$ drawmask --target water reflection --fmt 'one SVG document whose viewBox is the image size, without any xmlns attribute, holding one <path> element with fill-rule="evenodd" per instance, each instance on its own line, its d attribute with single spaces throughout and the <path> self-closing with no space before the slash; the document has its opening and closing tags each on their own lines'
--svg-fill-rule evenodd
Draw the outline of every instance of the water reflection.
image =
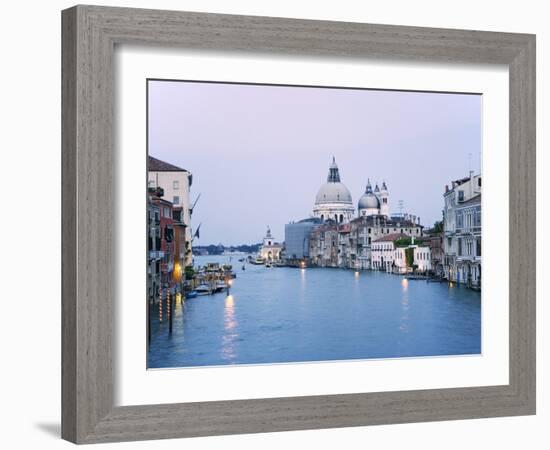
<svg viewBox="0 0 550 450">
<path fill-rule="evenodd" d="M 480 294 L 455 284 L 407 280 L 402 277 L 379 272 L 360 271 L 358 276 L 352 271 L 310 268 L 279 268 L 267 269 L 263 266 L 247 265 L 234 281 L 229 295 L 222 293 L 175 302 L 173 332 L 169 334 L 166 310 L 161 324 L 158 305 L 152 306 L 151 339 L 148 356 L 148 368 L 204 366 L 231 364 L 252 364 L 414 356 L 479 354 L 481 347 L 481 309 Z M 227 259 L 205 256 L 197 258 L 201 265 L 210 262 L 226 263 Z"/>
<path fill-rule="evenodd" d="M 234 296 L 229 294 L 225 299 L 224 316 L 224 334 L 222 338 L 222 343 L 221 352 L 223 360 L 232 361 L 237 357 L 236 347 L 236 341 L 238 337 L 237 328 L 238 324 L 235 317 Z"/>
</svg>

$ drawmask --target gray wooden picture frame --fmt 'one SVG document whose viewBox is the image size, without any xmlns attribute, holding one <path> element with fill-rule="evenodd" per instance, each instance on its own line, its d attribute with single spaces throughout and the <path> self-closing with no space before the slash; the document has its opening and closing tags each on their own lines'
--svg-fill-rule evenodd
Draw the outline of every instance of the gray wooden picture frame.
<svg viewBox="0 0 550 450">
<path fill-rule="evenodd" d="M 77 6 L 62 12 L 62 438 L 77 443 L 86 443 L 265 432 L 535 414 L 535 35 L 351 23 L 88 6 Z M 114 226 L 113 222 L 115 149 L 113 134 L 114 112 L 113 56 L 115 45 L 127 43 L 198 49 L 357 58 L 384 58 L 442 62 L 458 62 L 507 65 L 509 69 L 510 204 L 509 355 L 509 384 L 497 386 L 279 398 L 115 407 L 113 400 L 113 314 L 115 298 Z"/>
</svg>

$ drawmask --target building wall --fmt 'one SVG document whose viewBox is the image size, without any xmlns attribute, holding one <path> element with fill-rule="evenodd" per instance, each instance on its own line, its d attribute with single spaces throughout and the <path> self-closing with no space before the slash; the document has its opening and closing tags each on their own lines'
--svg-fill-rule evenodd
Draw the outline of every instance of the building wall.
<svg viewBox="0 0 550 450">
<path fill-rule="evenodd" d="M 372 243 L 371 248 L 371 256 L 372 266 L 373 270 L 384 270 L 389 272 L 393 269 L 395 258 L 395 250 L 394 243 L 390 241 L 384 241 L 380 242 L 376 242 Z"/>
<path fill-rule="evenodd" d="M 285 258 L 289 260 L 297 260 L 308 259 L 310 255 L 310 251 L 309 247 L 310 243 L 310 235 L 313 230 L 320 225 L 319 222 L 315 221 L 304 220 L 299 222 L 291 223 L 285 225 Z"/>
<path fill-rule="evenodd" d="M 443 266 L 443 276 L 452 282 L 463 283 L 478 290 L 481 286 L 481 236 L 482 232 L 481 213 L 481 175 L 470 175 L 469 179 L 460 184 L 453 184 L 452 189 L 446 190 L 444 195 L 445 205 L 444 211 Z"/>
<path fill-rule="evenodd" d="M 191 250 L 192 232 L 191 226 L 190 201 L 190 192 L 191 174 L 186 171 L 176 171 L 172 172 L 164 171 L 150 171 L 148 174 L 148 187 L 160 187 L 164 189 L 164 199 L 172 203 L 176 206 L 182 207 L 184 224 L 187 226 L 185 232 L 186 241 L 189 242 L 189 250 Z M 187 266 L 192 264 L 192 254 L 188 253 L 185 262 Z"/>
</svg>

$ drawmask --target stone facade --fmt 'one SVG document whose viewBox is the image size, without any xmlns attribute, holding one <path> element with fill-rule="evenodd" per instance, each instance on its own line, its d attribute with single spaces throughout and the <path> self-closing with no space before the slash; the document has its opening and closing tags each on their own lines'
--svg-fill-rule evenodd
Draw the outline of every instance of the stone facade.
<svg viewBox="0 0 550 450">
<path fill-rule="evenodd" d="M 372 243 L 376 240 L 391 234 L 420 238 L 422 234 L 423 227 L 419 224 L 407 219 L 389 219 L 384 216 L 362 216 L 353 220 L 348 224 L 325 223 L 314 230 L 310 236 L 310 247 L 309 252 L 312 265 L 322 267 L 336 267 L 356 269 L 373 269 L 371 253 Z"/>
<path fill-rule="evenodd" d="M 444 277 L 450 281 L 467 284 L 470 288 L 481 289 L 481 232 L 482 228 L 481 219 L 481 176 L 471 174 L 466 178 L 454 181 L 450 190 L 447 186 L 444 196 L 445 203 L 444 216 L 444 235 L 443 242 L 444 252 L 443 271 Z"/>
</svg>

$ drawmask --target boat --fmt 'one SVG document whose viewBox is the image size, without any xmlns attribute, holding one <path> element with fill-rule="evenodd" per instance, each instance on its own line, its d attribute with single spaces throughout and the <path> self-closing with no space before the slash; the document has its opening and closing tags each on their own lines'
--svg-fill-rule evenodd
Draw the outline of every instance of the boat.
<svg viewBox="0 0 550 450">
<path fill-rule="evenodd" d="M 197 295 L 210 295 L 212 292 L 211 287 L 206 284 L 201 284 L 195 288 Z"/>
<path fill-rule="evenodd" d="M 218 282 L 217 280 L 215 287 L 215 291 L 218 292 L 225 290 L 229 287 L 228 286 L 223 280 L 219 280 Z"/>
<path fill-rule="evenodd" d="M 273 266 L 273 264 L 269 261 L 265 263 L 265 267 L 268 268 L 272 268 Z"/>
<path fill-rule="evenodd" d="M 198 294 L 197 291 L 193 290 L 189 291 L 190 292 L 185 293 L 185 298 L 187 299 L 192 298 L 196 298 Z"/>
<path fill-rule="evenodd" d="M 242 269 L 243 271 L 247 269 L 246 268 L 244 264 L 243 263 Z"/>
<path fill-rule="evenodd" d="M 262 257 L 258 255 L 255 259 L 251 259 L 250 262 L 251 264 L 258 265 L 264 265 L 265 263 L 265 259 Z"/>
</svg>

